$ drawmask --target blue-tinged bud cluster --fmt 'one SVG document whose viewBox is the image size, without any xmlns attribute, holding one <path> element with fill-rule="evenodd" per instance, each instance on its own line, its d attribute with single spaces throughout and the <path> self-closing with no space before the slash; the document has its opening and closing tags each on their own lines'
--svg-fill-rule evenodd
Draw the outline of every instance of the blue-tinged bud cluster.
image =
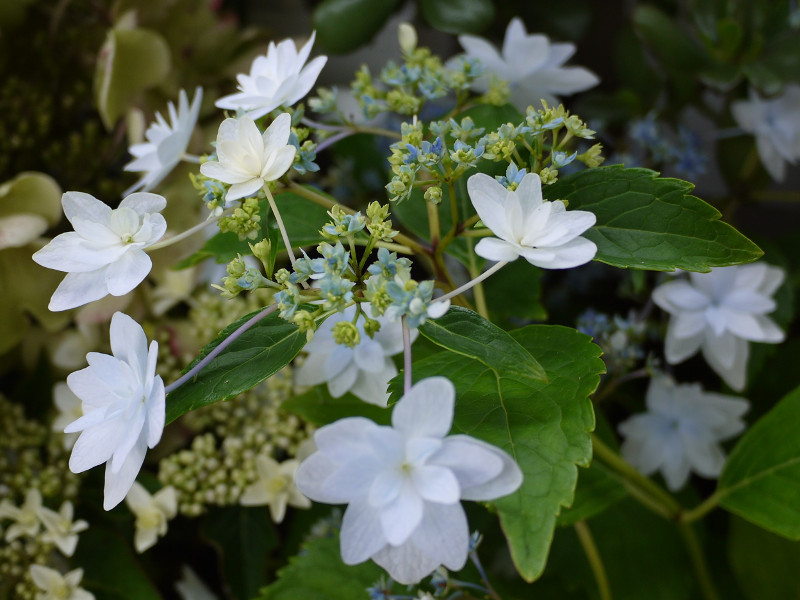
<svg viewBox="0 0 800 600">
<path fill-rule="evenodd" d="M 439 165 L 444 154 L 443 141 L 441 137 L 437 137 L 433 143 L 426 141 L 422 141 L 419 147 L 410 144 L 406 144 L 406 148 L 408 153 L 405 159 L 406 164 L 416 163 L 428 169 L 432 169 Z"/>
<path fill-rule="evenodd" d="M 604 350 L 604 357 L 609 373 L 623 373 L 633 367 L 645 355 L 642 346 L 645 334 L 645 324 L 633 318 L 624 318 L 618 315 L 611 316 L 589 309 L 579 317 L 576 326 L 578 330 L 593 337 L 595 342 Z"/>
<path fill-rule="evenodd" d="M 286 288 L 273 296 L 279 310 L 279 316 L 286 320 L 291 320 L 302 300 L 298 286 L 292 283 L 286 283 Z"/>
<path fill-rule="evenodd" d="M 315 172 L 319 171 L 319 166 L 314 162 L 316 158 L 316 144 L 309 139 L 301 143 L 296 133 L 292 131 L 289 138 L 289 144 L 295 145 L 296 152 L 292 168 L 300 174 L 305 174 L 309 172 Z"/>
<path fill-rule="evenodd" d="M 516 164 L 512 162 L 507 168 L 505 176 L 496 176 L 495 179 L 511 191 L 517 190 L 516 189 L 524 177 L 527 173 L 527 169 L 519 169 Z"/>
<path fill-rule="evenodd" d="M 552 152 L 552 167 L 556 169 L 562 168 L 571 163 L 576 159 L 577 155 L 577 150 L 570 155 L 565 152 L 560 151 Z"/>
<path fill-rule="evenodd" d="M 327 237 L 332 238 L 345 237 L 350 236 L 364 229 L 367 223 L 367 219 L 359 212 L 351 215 L 346 213 L 340 209 L 329 212 L 332 221 L 322 227 L 322 234 Z"/>
</svg>

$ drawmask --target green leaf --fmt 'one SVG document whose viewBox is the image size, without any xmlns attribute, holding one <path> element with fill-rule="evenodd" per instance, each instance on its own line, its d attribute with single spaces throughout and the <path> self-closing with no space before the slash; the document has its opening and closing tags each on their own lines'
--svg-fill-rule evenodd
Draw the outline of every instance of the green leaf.
<svg viewBox="0 0 800 600">
<path fill-rule="evenodd" d="M 56 181 L 47 174 L 36 172 L 25 172 L 0 185 L 0 217 L 5 217 L 21 213 L 25 213 L 38 215 L 46 219 L 50 226 L 57 224 L 62 218 L 61 190 Z"/>
<path fill-rule="evenodd" d="M 382 425 L 389 425 L 391 413 L 388 409 L 367 403 L 351 394 L 347 393 L 338 398 L 333 398 L 330 394 L 326 385 L 318 385 L 299 395 L 288 399 L 282 403 L 282 408 L 317 426 L 325 425 L 345 417 L 360 416 L 368 418 Z"/>
<path fill-rule="evenodd" d="M 768 598 L 800 598 L 800 580 L 797 576 L 800 559 L 800 543 L 790 541 L 770 533 L 743 520 L 734 518 L 731 522 L 728 543 L 728 556 L 733 573 L 747 600 L 762 600 Z"/>
<path fill-rule="evenodd" d="M 266 569 L 269 553 L 278 546 L 279 541 L 276 535 L 266 507 L 229 506 L 213 508 L 205 518 L 202 527 L 203 536 L 217 547 L 226 581 L 238 600 L 248 600 L 256 596 L 260 588 L 268 581 Z"/>
<path fill-rule="evenodd" d="M 141 28 L 126 28 L 119 26 L 109 31 L 97 62 L 95 94 L 98 111 L 106 129 L 111 130 L 116 122 L 127 110 L 129 106 L 139 93 L 160 83 L 167 75 L 170 69 L 170 53 L 168 45 L 159 33 Z"/>
<path fill-rule="evenodd" d="M 559 526 L 571 525 L 582 520 L 587 520 L 604 511 L 626 497 L 628 493 L 618 476 L 600 461 L 593 460 L 589 468 L 578 470 L 578 480 L 573 503 L 569 508 L 562 511 L 557 520 Z M 613 449 L 618 450 L 616 439 L 611 427 L 600 412 L 597 417 L 596 435 Z"/>
<path fill-rule="evenodd" d="M 314 9 L 313 18 L 313 27 L 317 33 L 317 40 L 323 50 L 334 53 L 344 53 L 349 52 L 370 41 L 382 27 L 388 18 L 398 5 L 398 0 L 324 0 Z"/>
<path fill-rule="evenodd" d="M 293 248 L 318 244 L 320 240 L 319 231 L 329 218 L 326 209 L 291 192 L 284 192 L 275 196 L 275 201 Z M 187 268 L 209 258 L 214 258 L 217 263 L 228 263 L 239 255 L 245 256 L 251 254 L 248 243 L 254 243 L 266 238 L 274 237 L 278 229 L 267 200 L 265 199 L 259 202 L 259 212 L 261 219 L 261 228 L 259 236 L 254 240 L 240 240 L 235 233 L 229 232 L 216 234 L 205 243 L 202 248 L 176 265 L 177 269 Z M 284 250 L 282 241 L 278 244 L 273 244 L 273 249 L 279 252 Z"/>
<path fill-rule="evenodd" d="M 492 321 L 500 325 L 520 319 L 529 319 L 533 321 L 545 321 L 547 317 L 547 312 L 541 301 L 541 288 L 540 279 L 543 271 L 524 260 L 517 260 L 505 266 L 483 283 L 486 299 L 491 313 Z"/>
<path fill-rule="evenodd" d="M 93 523 L 86 532 L 81 534 L 74 558 L 75 565 L 79 565 L 85 570 L 81 586 L 94 593 L 97 600 L 160 600 L 161 596 L 140 565 L 131 548 L 130 543 L 115 532 Z"/>
<path fill-rule="evenodd" d="M 768 530 L 793 540 L 800 540 L 800 445 L 800 388 L 786 396 L 768 413 L 753 425 L 733 449 L 723 470 L 716 493 L 720 506 Z"/>
<path fill-rule="evenodd" d="M 301 332 L 298 327 L 283 320 L 275 312 L 262 319 L 242 334 L 209 363 L 195 378 L 168 394 L 165 422 L 169 423 L 189 411 L 222 400 L 227 400 L 253 387 L 285 366 L 293 359 L 306 343 L 306 334 Z M 257 313 L 251 313 L 228 325 L 217 338 L 203 348 L 200 355 L 186 368 L 185 372 L 190 369 L 239 327 Z"/>
<path fill-rule="evenodd" d="M 278 580 L 261 591 L 258 600 L 354 600 L 367 598 L 366 589 L 376 583 L 386 573 L 371 560 L 351 567 L 346 565 L 341 561 L 338 538 L 325 537 L 304 544 L 302 553 L 291 559 L 289 565 L 278 571 Z"/>
<path fill-rule="evenodd" d="M 510 335 L 473 311 L 453 305 L 444 316 L 434 320 L 429 320 L 419 328 L 421 334 L 438 345 L 452 352 L 476 361 L 491 369 L 497 378 L 510 376 L 520 380 L 530 380 L 547 381 L 547 376 L 538 361 Z"/>
<path fill-rule="evenodd" d="M 521 123 L 525 120 L 525 116 L 517 108 L 510 104 L 498 106 L 483 104 L 479 104 L 459 113 L 455 120 L 459 121 L 466 117 L 471 117 L 475 123 L 476 127 L 485 129 L 485 134 L 507 123 L 511 123 L 517 125 Z"/>
<path fill-rule="evenodd" d="M 588 210 L 596 215 L 598 223 L 583 235 L 597 244 L 598 250 L 595 260 L 617 267 L 669 271 L 679 268 L 690 271 L 708 272 L 713 267 L 753 262 L 763 254 L 757 246 L 731 226 L 719 220 L 721 215 L 714 207 L 691 195 L 692 184 L 678 179 L 660 178 L 656 172 L 640 168 L 627 169 L 617 166 L 582 170 L 543 188 L 543 194 L 548 200 L 567 199 L 570 209 Z"/>
<path fill-rule="evenodd" d="M 700 45 L 690 37 L 676 24 L 674 20 L 655 7 L 649 6 L 640 6 L 633 12 L 633 22 L 637 32 L 645 44 L 653 49 L 663 65 L 670 70 L 694 72 L 703 67 L 708 58 Z"/>
<path fill-rule="evenodd" d="M 441 31 L 454 34 L 463 33 L 476 33 L 481 31 L 491 24 L 494 18 L 494 7 L 491 0 L 420 0 L 419 5 L 423 16 L 430 25 Z"/>
<path fill-rule="evenodd" d="M 414 380 L 445 374 L 455 385 L 457 392 L 453 432 L 469 434 L 504 449 L 513 456 L 523 471 L 524 481 L 518 491 L 495 502 L 515 565 L 524 579 L 531 582 L 543 572 L 560 507 L 571 505 L 577 478 L 577 465 L 588 466 L 591 459 L 591 443 L 589 433 L 594 427 L 594 416 L 589 396 L 597 387 L 604 365 L 599 358 L 601 351 L 587 336 L 569 328 L 555 326 L 533 325 L 514 331 L 511 335 L 528 352 L 539 357 L 548 378 L 548 383 L 504 371 L 497 366 L 505 361 L 502 352 L 496 353 L 490 367 L 459 354 L 444 352 L 413 364 Z M 392 391 L 397 397 L 400 377 L 392 381 Z"/>
</svg>

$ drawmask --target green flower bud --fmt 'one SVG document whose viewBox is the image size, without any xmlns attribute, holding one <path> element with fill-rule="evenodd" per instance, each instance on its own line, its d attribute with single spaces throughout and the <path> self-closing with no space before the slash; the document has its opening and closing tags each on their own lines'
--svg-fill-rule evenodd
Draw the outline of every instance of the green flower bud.
<svg viewBox="0 0 800 600">
<path fill-rule="evenodd" d="M 586 152 L 577 155 L 577 159 L 583 162 L 587 167 L 592 168 L 597 167 L 603 163 L 605 159 L 602 155 L 602 144 L 598 143 L 590 147 Z"/>
<path fill-rule="evenodd" d="M 291 320 L 294 324 L 298 326 L 301 332 L 306 332 L 310 331 L 313 332 L 316 328 L 316 323 L 313 315 L 311 312 L 304 310 L 299 310 L 294 315 Z"/>
<path fill-rule="evenodd" d="M 548 185 L 556 182 L 558 177 L 558 169 L 552 169 L 548 167 L 544 167 L 539 173 L 542 184 Z"/>
<path fill-rule="evenodd" d="M 424 195 L 424 199 L 428 202 L 432 204 L 437 205 L 441 203 L 442 199 L 442 188 L 439 186 L 430 186 L 425 190 Z"/>
<path fill-rule="evenodd" d="M 365 332 L 371 338 L 373 338 L 375 333 L 379 331 L 381 326 L 379 321 L 365 317 L 363 325 Z"/>
<path fill-rule="evenodd" d="M 340 321 L 334 325 L 332 330 L 334 341 L 338 344 L 344 345 L 353 348 L 360 343 L 360 335 L 357 326 L 349 321 Z"/>
<path fill-rule="evenodd" d="M 274 257 L 272 254 L 272 245 L 270 241 L 266 239 L 263 239 L 254 245 L 253 244 L 249 244 L 252 254 L 261 261 L 269 278 L 271 276 L 271 272 L 274 265 Z"/>
</svg>

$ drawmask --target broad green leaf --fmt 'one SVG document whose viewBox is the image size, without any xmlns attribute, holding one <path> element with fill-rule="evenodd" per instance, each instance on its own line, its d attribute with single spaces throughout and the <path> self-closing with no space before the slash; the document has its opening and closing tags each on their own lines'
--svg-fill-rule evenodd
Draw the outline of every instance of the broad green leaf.
<svg viewBox="0 0 800 600">
<path fill-rule="evenodd" d="M 36 172 L 25 172 L 0 185 L 0 218 L 22 213 L 34 214 L 43 217 L 50 226 L 57 224 L 62 218 L 61 189 L 55 180 L 47 174 Z"/>
<path fill-rule="evenodd" d="M 118 119 L 122 116 L 139 93 L 160 83 L 167 75 L 170 69 L 170 53 L 168 45 L 159 33 L 145 29 L 120 26 L 111 29 L 100 52 L 95 79 L 95 91 L 97 108 L 106 129 L 111 130 Z"/>
<path fill-rule="evenodd" d="M 420 0 L 419 4 L 423 17 L 429 24 L 443 32 L 455 34 L 462 33 L 476 33 L 482 31 L 494 20 L 494 7 L 491 0 Z"/>
<path fill-rule="evenodd" d="M 476 361 L 493 371 L 497 378 L 512 376 L 517 379 L 546 381 L 547 377 L 539 362 L 519 343 L 509 334 L 471 310 L 454 306 L 443 316 L 434 320 L 429 320 L 419 328 L 420 333 L 431 341 L 452 352 Z"/>
<path fill-rule="evenodd" d="M 281 404 L 283 409 L 297 415 L 307 422 L 320 426 L 328 424 L 342 418 L 354 416 L 363 416 L 383 425 L 390 424 L 391 410 L 373 404 L 369 404 L 349 393 L 337 398 L 331 396 L 326 385 L 318 385 L 299 395 L 288 399 Z"/>
<path fill-rule="evenodd" d="M 591 459 L 591 443 L 589 433 L 594 427 L 594 415 L 589 396 L 597 387 L 604 365 L 599 358 L 601 351 L 586 335 L 565 327 L 537 325 L 514 331 L 510 334 L 528 352 L 539 357 L 549 382 L 506 372 L 497 366 L 506 359 L 496 353 L 494 368 L 459 354 L 444 352 L 413 364 L 414 380 L 445 374 L 455 385 L 457 392 L 453 432 L 475 436 L 508 451 L 521 467 L 525 478 L 518 491 L 495 502 L 515 565 L 525 581 L 533 581 L 543 572 L 560 507 L 571 505 L 578 474 L 576 465 L 587 466 Z M 393 396 L 399 397 L 400 377 L 392 381 Z"/>
<path fill-rule="evenodd" d="M 236 506 L 214 507 L 205 518 L 202 527 L 202 535 L 217 547 L 225 580 L 235 596 L 239 600 L 249 600 L 255 597 L 261 587 L 267 583 L 267 559 L 271 551 L 278 546 L 279 540 L 275 532 L 266 506 L 250 507 Z"/>
<path fill-rule="evenodd" d="M 318 244 L 321 238 L 318 232 L 329 219 L 325 208 L 295 194 L 290 192 L 285 192 L 275 196 L 276 203 L 291 243 L 294 248 Z M 228 263 L 239 255 L 245 256 L 251 254 L 248 243 L 254 243 L 266 238 L 275 237 L 280 241 L 280 235 L 276 236 L 277 226 L 269 206 L 268 202 L 265 198 L 259 204 L 259 212 L 261 219 L 261 228 L 259 236 L 254 240 L 240 240 L 236 234 L 231 232 L 219 233 L 210 238 L 199 250 L 176 265 L 178 269 L 187 268 L 209 258 L 214 258 L 217 263 Z M 279 252 L 284 250 L 282 239 L 278 244 L 273 243 L 274 250 Z"/>
<path fill-rule="evenodd" d="M 262 319 L 242 334 L 209 363 L 198 375 L 167 395 L 166 423 L 169 423 L 189 411 L 222 400 L 227 400 L 251 388 L 284 367 L 293 359 L 306 343 L 306 334 L 301 332 L 298 327 L 283 320 L 275 312 Z M 200 354 L 185 371 L 190 369 L 239 327 L 257 313 L 251 313 L 228 325 L 217 338 L 203 348 Z"/>
<path fill-rule="evenodd" d="M 578 470 L 578 481 L 573 502 L 570 507 L 561 512 L 557 520 L 559 526 L 572 525 L 579 521 L 589 519 L 609 508 L 627 496 L 628 492 L 616 474 L 600 461 L 594 460 L 588 468 Z M 601 412 L 597 417 L 597 425 L 595 434 L 613 449 L 618 450 L 614 433 Z"/>
<path fill-rule="evenodd" d="M 541 302 L 541 289 L 540 278 L 543 271 L 524 260 L 517 260 L 504 267 L 483 283 L 487 302 L 493 322 L 505 327 L 516 319 L 529 319 L 535 321 L 546 321 L 547 313 Z"/>
<path fill-rule="evenodd" d="M 657 172 L 640 168 L 627 169 L 617 166 L 582 170 L 543 188 L 543 194 L 547 200 L 567 199 L 570 209 L 589 210 L 597 216 L 597 224 L 582 235 L 597 244 L 598 250 L 595 260 L 617 267 L 669 271 L 679 268 L 690 271 L 708 272 L 713 267 L 753 262 L 763 254 L 757 246 L 731 226 L 719 220 L 721 214 L 713 207 L 690 194 L 693 187 L 691 183 L 671 178 L 659 178 Z"/>
<path fill-rule="evenodd" d="M 751 429 L 741 438 L 731 453 L 721 475 L 716 493 L 720 506 L 768 530 L 793 540 L 800 540 L 800 435 L 800 387 L 785 397 L 768 413 L 753 425 Z"/>
<path fill-rule="evenodd" d="M 370 41 L 375 34 L 380 30 L 388 18 L 398 5 L 398 0 L 324 0 L 314 9 L 313 18 L 313 27 L 317 33 L 317 40 L 321 48 L 328 52 L 337 53 L 349 52 Z"/>
<path fill-rule="evenodd" d="M 160 600 L 161 596 L 140 565 L 133 551 L 131 540 L 125 539 L 116 532 L 105 528 L 93 522 L 89 529 L 81 533 L 74 558 L 74 564 L 83 568 L 85 572 L 80 586 L 94 593 L 97 600 Z"/>
<path fill-rule="evenodd" d="M 290 560 L 289 565 L 278 571 L 278 580 L 262 590 L 257 600 L 359 600 L 368 598 L 366 589 L 374 585 L 386 573 L 371 560 L 351 567 L 346 565 L 341 561 L 338 537 L 325 537 L 308 542 L 304 545 L 301 553 Z"/>
<path fill-rule="evenodd" d="M 800 579 L 797 575 L 800 564 L 800 542 L 793 542 L 770 533 L 743 520 L 735 518 L 730 523 L 727 551 L 732 571 L 744 595 L 750 600 L 761 600 L 769 598 L 800 598 Z"/>
</svg>

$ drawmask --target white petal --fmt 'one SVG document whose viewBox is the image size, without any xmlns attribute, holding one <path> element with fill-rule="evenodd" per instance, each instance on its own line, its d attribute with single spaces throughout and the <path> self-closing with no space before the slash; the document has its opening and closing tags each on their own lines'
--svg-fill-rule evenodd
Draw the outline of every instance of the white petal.
<svg viewBox="0 0 800 600">
<path fill-rule="evenodd" d="M 749 342 L 726 332 L 723 336 L 717 337 L 710 334 L 706 337 L 703 346 L 703 357 L 719 376 L 734 390 L 741 391 L 745 386 L 747 371 L 747 362 L 749 354 Z M 730 346 L 725 349 L 725 345 Z"/>
<path fill-rule="evenodd" d="M 140 192 L 129 195 L 123 199 L 119 206 L 129 208 L 133 210 L 141 216 L 147 213 L 159 213 L 166 208 L 167 202 L 164 197 L 153 193 Z"/>
<path fill-rule="evenodd" d="M 128 363 L 135 372 L 141 376 L 144 375 L 148 359 L 147 352 L 147 340 L 142 327 L 131 317 L 121 312 L 115 312 L 112 317 L 110 327 L 110 341 L 112 352 L 115 358 Z"/>
<path fill-rule="evenodd" d="M 343 516 L 340 534 L 340 546 L 342 559 L 345 564 L 352 565 L 365 561 L 387 544 L 380 527 L 379 511 L 371 507 L 365 502 L 357 500 L 349 504 Z"/>
<path fill-rule="evenodd" d="M 459 501 L 461 491 L 458 480 L 450 469 L 433 465 L 424 465 L 414 470 L 412 477 L 416 489 L 422 498 L 429 502 L 440 504 L 453 504 Z"/>
<path fill-rule="evenodd" d="M 470 177 L 467 182 L 468 193 L 471 201 L 482 221 L 495 235 L 507 241 L 511 239 L 512 233 L 508 226 L 505 203 L 507 193 L 507 189 L 492 177 L 482 173 L 478 173 Z"/>
<path fill-rule="evenodd" d="M 315 501 L 332 504 L 341 504 L 349 501 L 350 496 L 341 497 L 333 493 L 326 485 L 327 480 L 331 473 L 338 467 L 338 463 L 332 461 L 330 457 L 320 452 L 315 452 L 305 459 L 298 468 L 294 478 L 295 484 L 302 494 Z"/>
<path fill-rule="evenodd" d="M 520 255 L 520 250 L 515 244 L 496 238 L 482 238 L 475 247 L 476 254 L 484 258 L 498 262 L 503 261 L 510 262 L 516 260 Z"/>
<path fill-rule="evenodd" d="M 148 255 L 143 251 L 132 247 L 128 252 L 123 255 L 118 261 L 105 269 L 105 279 L 108 292 L 115 296 L 122 296 L 133 290 L 146 278 L 152 267 L 152 262 Z"/>
<path fill-rule="evenodd" d="M 68 273 L 59 285 L 51 298 L 48 306 L 49 310 L 56 312 L 74 308 L 102 298 L 108 294 L 105 276 L 106 266 L 97 270 L 84 273 Z"/>
<path fill-rule="evenodd" d="M 450 505 L 426 503 L 423 520 L 412 536 L 411 540 L 417 548 L 450 570 L 457 571 L 463 568 L 467 559 L 469 544 L 469 531 L 466 516 L 462 507 L 459 503 Z"/>
<path fill-rule="evenodd" d="M 360 370 L 372 373 L 379 372 L 384 369 L 385 363 L 385 359 L 383 349 L 378 342 L 365 336 L 366 339 L 362 339 L 360 344 L 353 349 L 353 360 Z"/>
<path fill-rule="evenodd" d="M 146 439 L 144 435 L 141 435 L 136 443 L 128 454 L 126 459 L 120 470 L 116 474 L 112 472 L 110 464 L 107 464 L 105 475 L 104 498 L 103 506 L 106 511 L 110 510 L 122 501 L 129 491 L 139 472 L 143 463 L 146 450 Z"/>
<path fill-rule="evenodd" d="M 461 487 L 461 499 L 482 501 L 500 498 L 516 491 L 522 483 L 523 475 L 518 465 L 510 455 L 499 448 L 473 437 L 465 435 L 453 435 L 445 439 L 441 450 L 433 456 L 430 463 L 446 466 L 455 474 Z"/>
<path fill-rule="evenodd" d="M 109 222 L 111 212 L 111 208 L 101 201 L 87 193 L 72 191 L 68 191 L 62 195 L 62 205 L 65 215 L 71 223 L 74 217 L 78 217 L 105 224 Z"/>
<path fill-rule="evenodd" d="M 669 364 L 676 364 L 685 360 L 696 353 L 700 348 L 705 338 L 705 328 L 690 336 L 680 337 L 676 335 L 675 328 L 673 324 L 673 320 L 670 321 L 665 342 L 665 358 Z M 685 331 L 680 332 L 685 334 Z"/>
<path fill-rule="evenodd" d="M 153 448 L 160 440 L 165 424 L 165 389 L 163 381 L 160 376 L 155 376 L 152 390 L 147 402 L 146 439 L 148 448 Z M 157 343 L 154 340 L 153 344 Z"/>
<path fill-rule="evenodd" d="M 397 375 L 397 369 L 391 359 L 384 358 L 384 366 L 382 370 L 376 373 L 372 373 L 364 371 L 359 371 L 358 376 L 349 391 L 355 396 L 366 402 L 383 407 L 387 406 L 389 397 L 388 388 L 388 383 L 393 377 Z"/>
<path fill-rule="evenodd" d="M 352 362 L 347 365 L 345 369 L 328 381 L 328 390 L 335 399 L 341 396 L 351 388 L 359 374 L 359 368 Z"/>
<path fill-rule="evenodd" d="M 593 259 L 597 251 L 597 246 L 589 240 L 583 237 L 577 237 L 564 244 L 556 247 L 546 247 L 532 250 L 524 249 L 519 254 L 532 264 L 541 268 L 554 269 L 563 269 L 576 267 L 585 264 Z M 543 252 L 552 253 L 552 256 L 543 257 Z"/>
<path fill-rule="evenodd" d="M 324 367 L 329 355 L 322 352 L 311 352 L 299 368 L 295 369 L 295 379 L 298 385 L 315 385 L 325 382 L 327 379 L 324 372 Z"/>
<path fill-rule="evenodd" d="M 443 377 L 431 377 L 414 384 L 395 406 L 392 415 L 392 424 L 394 428 L 402 432 L 407 438 L 427 436 L 442 438 L 450 431 L 454 412 L 455 388 L 449 380 Z"/>
<path fill-rule="evenodd" d="M 273 156 L 270 164 L 261 173 L 261 178 L 265 181 L 273 181 L 283 176 L 293 163 L 295 158 L 296 150 L 295 146 L 291 145 L 287 145 L 277 149 Z"/>
<path fill-rule="evenodd" d="M 406 542 L 422 520 L 423 516 L 424 502 L 414 487 L 410 482 L 405 482 L 400 494 L 394 501 L 380 509 L 380 517 L 381 529 L 388 543 L 394 546 L 400 545 Z"/>
</svg>

